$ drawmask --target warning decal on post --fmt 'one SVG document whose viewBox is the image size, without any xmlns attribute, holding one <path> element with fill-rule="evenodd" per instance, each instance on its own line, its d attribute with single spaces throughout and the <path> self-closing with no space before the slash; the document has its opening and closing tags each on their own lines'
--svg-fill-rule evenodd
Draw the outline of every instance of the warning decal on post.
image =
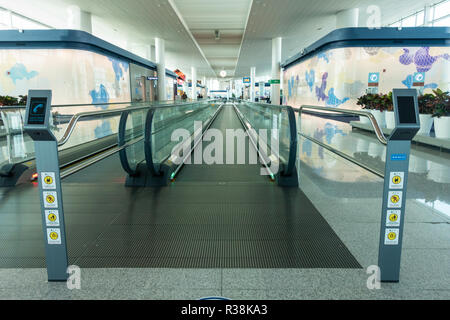
<svg viewBox="0 0 450 320">
<path fill-rule="evenodd" d="M 48 244 L 61 244 L 61 233 L 59 228 L 50 228 L 48 229 L 47 230 L 47 236 Z"/>
<path fill-rule="evenodd" d="M 44 207 L 47 208 L 58 208 L 58 204 L 57 193 L 56 191 L 51 191 L 53 192 L 43 192 Z"/>
<path fill-rule="evenodd" d="M 56 227 L 54 226 L 59 226 L 60 222 L 59 221 L 59 211 L 57 210 L 45 210 L 46 221 L 46 225 Z"/>
<path fill-rule="evenodd" d="M 399 233 L 399 229 L 392 229 L 388 228 L 387 230 L 386 228 L 385 239 L 384 245 L 398 245 Z"/>
<path fill-rule="evenodd" d="M 388 208 L 401 208 L 402 202 L 402 191 L 390 191 L 388 194 Z"/>
<path fill-rule="evenodd" d="M 389 227 L 399 227 L 400 225 L 401 210 L 389 210 L 387 211 L 386 220 L 386 226 Z"/>
<path fill-rule="evenodd" d="M 56 189 L 55 174 L 54 172 L 42 172 L 41 175 L 41 181 L 42 189 L 48 190 L 51 189 Z"/>
<path fill-rule="evenodd" d="M 404 172 L 391 172 L 390 175 L 390 180 L 389 189 L 403 189 L 404 185 Z"/>
</svg>

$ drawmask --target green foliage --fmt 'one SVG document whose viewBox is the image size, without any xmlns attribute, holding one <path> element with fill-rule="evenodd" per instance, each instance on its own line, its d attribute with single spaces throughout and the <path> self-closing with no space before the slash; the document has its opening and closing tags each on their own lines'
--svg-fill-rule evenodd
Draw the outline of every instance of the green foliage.
<svg viewBox="0 0 450 320">
<path fill-rule="evenodd" d="M 0 96 L 0 105 L 3 106 L 14 106 L 18 105 L 18 98 L 13 97 L 9 96 Z"/>
<path fill-rule="evenodd" d="M 362 96 L 357 99 L 357 105 L 361 105 L 363 109 L 384 111 L 392 111 L 393 109 L 392 96 L 392 92 L 388 93 L 390 94 L 375 94 L 369 93 Z"/>
<path fill-rule="evenodd" d="M 433 104 L 433 117 L 450 116 L 450 99 L 449 92 L 444 92 L 438 88 L 439 89 L 433 90 L 434 95 Z"/>
<path fill-rule="evenodd" d="M 8 96 L 0 96 L 0 106 L 22 106 L 26 105 L 27 101 L 27 95 L 23 96 L 24 95 L 20 95 L 19 98 Z"/>
<path fill-rule="evenodd" d="M 424 114 L 431 114 L 433 117 L 450 116 L 450 99 L 449 92 L 445 92 L 438 88 L 431 93 L 418 96 L 419 113 Z M 387 94 L 365 94 L 357 99 L 357 105 L 361 105 L 363 109 L 385 111 L 393 111 L 392 91 Z"/>
</svg>

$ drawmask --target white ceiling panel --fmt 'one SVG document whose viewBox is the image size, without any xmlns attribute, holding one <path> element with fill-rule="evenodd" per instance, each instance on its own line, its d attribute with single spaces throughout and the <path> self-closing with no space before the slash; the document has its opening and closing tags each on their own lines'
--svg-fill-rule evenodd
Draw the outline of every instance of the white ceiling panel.
<svg viewBox="0 0 450 320">
<path fill-rule="evenodd" d="M 359 26 L 366 26 L 367 16 L 366 10 L 369 5 L 378 5 L 381 10 L 381 24 L 386 23 L 405 15 L 413 13 L 422 8 L 427 4 L 437 2 L 432 0 L 417 0 L 413 1 L 407 0 L 380 0 L 375 2 L 370 0 L 254 0 L 252 5 L 246 30 L 236 69 L 236 77 L 249 76 L 251 66 L 256 67 L 256 76 L 270 76 L 271 70 L 271 38 L 282 37 L 282 61 L 296 54 L 336 28 L 336 14 L 340 11 L 347 9 L 360 8 Z"/>
</svg>

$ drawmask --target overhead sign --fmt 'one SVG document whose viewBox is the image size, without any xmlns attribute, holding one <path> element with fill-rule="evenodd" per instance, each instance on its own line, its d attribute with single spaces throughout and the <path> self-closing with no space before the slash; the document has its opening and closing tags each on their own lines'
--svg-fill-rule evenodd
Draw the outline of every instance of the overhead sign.
<svg viewBox="0 0 450 320">
<path fill-rule="evenodd" d="M 177 68 L 174 72 L 181 80 L 185 81 L 186 79 L 186 77 L 184 73 L 183 73 L 178 69 Z"/>
<path fill-rule="evenodd" d="M 268 83 L 273 84 L 280 84 L 280 79 L 273 79 L 268 81 L 270 82 Z"/>
<path fill-rule="evenodd" d="M 243 83 L 246 84 L 252 83 L 251 82 L 251 78 L 249 77 L 244 77 L 243 79 Z"/>
</svg>

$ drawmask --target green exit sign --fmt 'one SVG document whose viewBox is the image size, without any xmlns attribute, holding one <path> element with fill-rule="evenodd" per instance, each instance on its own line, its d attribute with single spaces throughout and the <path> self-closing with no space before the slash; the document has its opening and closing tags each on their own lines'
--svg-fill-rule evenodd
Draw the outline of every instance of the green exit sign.
<svg viewBox="0 0 450 320">
<path fill-rule="evenodd" d="M 270 82 L 268 83 L 273 84 L 280 84 L 280 79 L 273 79 L 268 81 Z"/>
</svg>

